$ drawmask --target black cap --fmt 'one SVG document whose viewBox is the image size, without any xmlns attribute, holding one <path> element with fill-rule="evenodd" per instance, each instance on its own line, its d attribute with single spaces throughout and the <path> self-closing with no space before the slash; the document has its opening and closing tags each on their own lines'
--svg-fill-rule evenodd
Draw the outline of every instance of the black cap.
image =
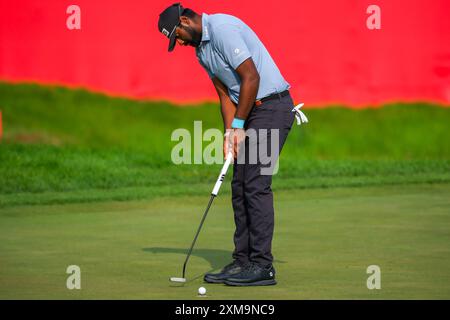
<svg viewBox="0 0 450 320">
<path fill-rule="evenodd" d="M 175 31 L 180 22 L 180 18 L 182 13 L 184 9 L 180 3 L 175 3 L 166 9 L 159 15 L 159 19 L 158 24 L 159 31 L 169 38 L 169 45 L 168 50 L 169 52 L 173 50 L 175 46 L 176 42 L 176 33 Z"/>
</svg>

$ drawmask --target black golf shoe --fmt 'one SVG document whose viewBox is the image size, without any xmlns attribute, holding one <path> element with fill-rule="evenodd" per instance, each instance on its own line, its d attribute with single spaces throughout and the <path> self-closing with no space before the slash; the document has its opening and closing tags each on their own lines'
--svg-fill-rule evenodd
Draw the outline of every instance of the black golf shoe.
<svg viewBox="0 0 450 320">
<path fill-rule="evenodd" d="M 242 271 L 244 266 L 243 264 L 236 261 L 234 261 L 226 266 L 218 273 L 207 273 L 204 277 L 204 281 L 208 282 L 209 283 L 223 283 L 226 278 L 238 273 Z"/>
<path fill-rule="evenodd" d="M 249 263 L 240 273 L 229 276 L 225 279 L 224 284 L 232 286 L 259 286 L 274 285 L 276 284 L 275 277 L 275 270 L 272 265 L 265 267 L 259 265 L 255 263 Z"/>
</svg>

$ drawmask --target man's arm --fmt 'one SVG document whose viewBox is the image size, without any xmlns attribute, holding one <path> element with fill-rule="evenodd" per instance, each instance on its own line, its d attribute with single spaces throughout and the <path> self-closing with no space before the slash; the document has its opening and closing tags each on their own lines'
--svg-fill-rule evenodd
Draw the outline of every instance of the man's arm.
<svg viewBox="0 0 450 320">
<path fill-rule="evenodd" d="M 215 29 L 216 36 L 213 41 L 217 50 L 221 53 L 225 61 L 235 70 L 239 77 L 241 82 L 240 87 L 239 100 L 234 121 L 232 126 L 236 128 L 243 128 L 244 123 L 248 116 L 256 98 L 259 86 L 260 77 L 252 58 L 251 53 L 244 39 L 238 26 L 231 24 L 222 24 Z"/>
<path fill-rule="evenodd" d="M 259 86 L 260 77 L 258 72 L 251 57 L 249 57 L 236 68 L 236 71 L 241 81 L 239 99 L 238 105 L 231 125 L 233 129 L 231 130 L 229 139 L 233 147 L 231 148 L 235 158 L 237 158 L 246 136 L 244 128 L 244 122 L 247 118 L 255 102 Z"/>
<path fill-rule="evenodd" d="M 236 106 L 229 97 L 227 88 L 217 77 L 213 77 L 212 81 L 219 97 L 221 106 L 221 111 L 223 119 L 224 125 L 224 130 L 230 129 L 234 116 L 235 118 Z"/>
<path fill-rule="evenodd" d="M 255 65 L 251 57 L 240 64 L 236 70 L 241 80 L 239 99 L 238 105 L 236 110 L 235 117 L 243 120 L 247 119 L 249 112 L 250 114 L 251 109 L 255 102 L 259 86 L 260 77 Z"/>
<path fill-rule="evenodd" d="M 224 124 L 225 129 L 236 128 L 231 130 L 230 133 L 225 136 L 224 143 L 224 155 L 228 155 L 228 145 L 230 142 L 232 146 L 231 150 L 235 158 L 236 158 L 245 139 L 245 131 L 243 130 L 244 122 L 247 118 L 255 102 L 259 86 L 260 77 L 255 65 L 251 57 L 249 57 L 241 63 L 236 63 L 237 67 L 235 69 L 241 81 L 240 88 L 239 101 L 237 107 L 234 104 L 229 97 L 227 87 L 218 79 L 213 77 L 213 82 L 219 96 L 221 103 L 221 107 Z"/>
</svg>

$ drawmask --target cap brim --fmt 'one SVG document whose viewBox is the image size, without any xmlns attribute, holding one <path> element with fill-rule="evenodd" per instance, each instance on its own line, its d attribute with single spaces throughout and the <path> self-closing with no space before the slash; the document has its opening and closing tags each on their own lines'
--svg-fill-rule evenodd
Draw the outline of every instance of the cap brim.
<svg viewBox="0 0 450 320">
<path fill-rule="evenodd" d="M 170 52 L 173 51 L 174 48 L 176 44 L 176 36 L 175 31 L 170 38 L 169 41 L 168 51 Z"/>
</svg>

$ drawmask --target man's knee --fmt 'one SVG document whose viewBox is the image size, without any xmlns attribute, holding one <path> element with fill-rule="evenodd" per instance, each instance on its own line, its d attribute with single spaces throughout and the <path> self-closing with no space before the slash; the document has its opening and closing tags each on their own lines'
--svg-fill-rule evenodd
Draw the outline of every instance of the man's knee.
<svg viewBox="0 0 450 320">
<path fill-rule="evenodd" d="M 271 185 L 272 181 L 271 176 L 259 175 L 257 176 L 251 177 L 251 178 L 247 180 L 244 187 L 244 191 L 246 198 L 250 200 L 251 199 L 257 197 L 263 196 L 270 195 L 272 194 Z"/>
</svg>

